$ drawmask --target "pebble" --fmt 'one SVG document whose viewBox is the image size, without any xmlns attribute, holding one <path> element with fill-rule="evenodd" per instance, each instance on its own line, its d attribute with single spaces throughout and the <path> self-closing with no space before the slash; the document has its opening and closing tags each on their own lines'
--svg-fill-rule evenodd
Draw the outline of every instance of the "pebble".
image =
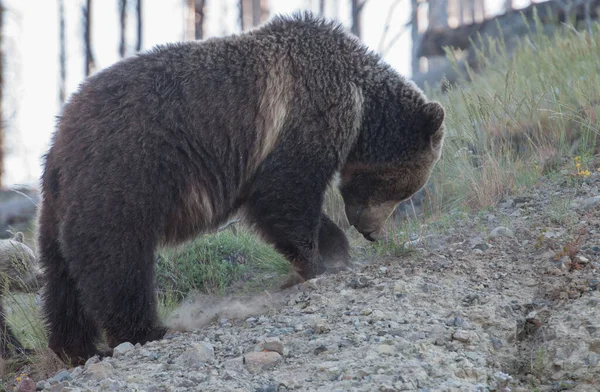
<svg viewBox="0 0 600 392">
<path fill-rule="evenodd" d="M 453 333 L 452 338 L 457 341 L 464 343 L 470 343 L 476 340 L 476 336 L 473 331 L 463 330 L 458 330 Z"/>
<path fill-rule="evenodd" d="M 255 351 L 270 351 L 279 353 L 280 355 L 284 355 L 284 346 L 282 342 L 279 337 L 267 337 L 262 339 L 262 340 L 257 347 Z"/>
<path fill-rule="evenodd" d="M 131 343 L 129 342 L 125 342 L 120 344 L 113 349 L 113 357 L 117 358 L 126 354 L 134 350 L 135 350 L 135 346 Z"/>
<path fill-rule="evenodd" d="M 247 369 L 252 373 L 255 373 L 273 368 L 283 360 L 283 358 L 280 354 L 276 352 L 267 351 L 265 352 L 251 352 L 245 355 L 242 361 Z"/>
<path fill-rule="evenodd" d="M 377 351 L 381 354 L 390 355 L 394 355 L 396 352 L 396 348 L 392 345 L 386 344 L 382 344 L 378 346 L 377 347 Z"/>
<path fill-rule="evenodd" d="M 72 377 L 70 373 L 66 370 L 62 370 L 58 372 L 52 379 L 57 381 L 58 382 L 67 381 L 71 381 L 72 379 Z"/>
<path fill-rule="evenodd" d="M 184 368 L 188 368 L 196 370 L 203 368 L 205 363 L 213 362 L 214 358 L 214 348 L 210 343 L 206 342 L 201 342 L 197 343 L 192 343 L 191 347 L 186 350 L 176 359 L 176 363 Z"/>
<path fill-rule="evenodd" d="M 595 197 L 591 197 L 585 200 L 583 204 L 583 208 L 586 212 L 587 211 L 599 205 L 600 203 L 600 196 L 593 196 Z"/>
<path fill-rule="evenodd" d="M 491 231 L 490 235 L 492 238 L 503 237 L 513 237 L 514 233 L 509 229 L 505 227 L 501 226 L 496 228 Z"/>
</svg>

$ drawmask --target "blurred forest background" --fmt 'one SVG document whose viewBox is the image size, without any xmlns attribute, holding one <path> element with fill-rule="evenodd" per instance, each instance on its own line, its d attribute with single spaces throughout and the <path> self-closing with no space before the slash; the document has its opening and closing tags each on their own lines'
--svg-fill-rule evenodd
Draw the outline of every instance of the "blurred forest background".
<svg viewBox="0 0 600 392">
<path fill-rule="evenodd" d="M 37 186 L 41 168 L 41 155 L 45 152 L 61 106 L 86 76 L 140 50 L 146 50 L 160 43 L 220 36 L 244 31 L 265 21 L 272 15 L 302 9 L 309 9 L 341 22 L 403 74 L 421 79 L 431 66 L 426 58 L 443 55 L 438 43 L 419 54 L 415 49 L 426 32 L 483 22 L 509 10 L 518 10 L 531 5 L 529 0 L 272 0 L 1 0 L 0 4 L 1 58 L 1 90 L 0 187 L 4 188 L 19 185 Z"/>
</svg>

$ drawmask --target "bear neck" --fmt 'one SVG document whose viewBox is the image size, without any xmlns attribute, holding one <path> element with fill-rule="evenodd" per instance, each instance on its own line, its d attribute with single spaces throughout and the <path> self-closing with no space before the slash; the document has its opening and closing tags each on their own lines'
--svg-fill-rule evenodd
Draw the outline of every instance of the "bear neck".
<svg viewBox="0 0 600 392">
<path fill-rule="evenodd" d="M 422 91 L 391 69 L 385 70 L 382 77 L 380 68 L 379 73 L 372 74 L 370 78 L 365 78 L 363 86 L 364 100 L 362 124 L 357 138 L 348 156 L 347 163 L 390 164 L 396 164 L 409 163 L 412 159 L 410 152 L 414 147 L 420 131 L 412 126 L 414 122 L 413 113 L 427 101 Z"/>
</svg>

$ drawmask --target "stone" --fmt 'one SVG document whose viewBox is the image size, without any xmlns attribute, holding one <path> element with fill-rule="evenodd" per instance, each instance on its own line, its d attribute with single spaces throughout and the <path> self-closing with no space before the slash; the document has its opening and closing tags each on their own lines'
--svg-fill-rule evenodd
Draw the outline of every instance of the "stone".
<svg viewBox="0 0 600 392">
<path fill-rule="evenodd" d="M 453 333 L 452 338 L 457 341 L 464 343 L 469 343 L 475 340 L 476 340 L 476 336 L 472 331 L 462 330 L 458 330 Z"/>
<path fill-rule="evenodd" d="M 514 233 L 509 229 L 505 227 L 501 226 L 496 228 L 491 231 L 490 235 L 492 238 L 503 237 L 513 237 Z"/>
<path fill-rule="evenodd" d="M 210 343 L 204 342 L 198 343 L 193 343 L 191 347 L 186 350 L 176 359 L 176 363 L 184 368 L 188 368 L 196 370 L 203 368 L 205 363 L 210 362 L 214 359 L 214 351 L 213 347 Z"/>
<path fill-rule="evenodd" d="M 58 382 L 67 381 L 71 381 L 72 379 L 72 377 L 70 373 L 66 370 L 62 370 L 60 371 L 52 378 Z"/>
<path fill-rule="evenodd" d="M 92 380 L 96 381 L 100 381 L 108 378 L 112 376 L 114 372 L 111 366 L 106 362 L 99 362 L 97 363 L 93 363 L 88 366 L 86 364 L 86 369 L 84 373 L 88 375 Z"/>
<path fill-rule="evenodd" d="M 586 211 L 590 210 L 600 205 L 600 196 L 595 196 L 585 200 L 583 204 L 583 209 Z"/>
<path fill-rule="evenodd" d="M 120 344 L 113 349 L 113 357 L 117 358 L 126 354 L 134 350 L 135 350 L 135 346 L 131 343 L 129 342 L 125 342 Z"/>
<path fill-rule="evenodd" d="M 392 345 L 386 344 L 382 344 L 377 347 L 377 351 L 381 354 L 390 355 L 394 355 L 396 352 L 396 348 Z"/>
<path fill-rule="evenodd" d="M 273 368 L 283 360 L 283 357 L 279 353 L 270 351 L 264 352 L 252 352 L 245 355 L 242 360 L 245 366 L 251 373 L 255 373 Z"/>
<path fill-rule="evenodd" d="M 282 342 L 279 337 L 265 337 L 258 345 L 255 351 L 270 351 L 279 353 L 280 355 L 284 355 L 284 346 Z"/>
</svg>

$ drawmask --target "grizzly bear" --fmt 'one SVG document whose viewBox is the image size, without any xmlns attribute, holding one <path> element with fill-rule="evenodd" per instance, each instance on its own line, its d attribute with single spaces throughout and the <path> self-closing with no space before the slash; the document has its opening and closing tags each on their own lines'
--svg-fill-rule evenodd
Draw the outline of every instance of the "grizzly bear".
<svg viewBox="0 0 600 392">
<path fill-rule="evenodd" d="M 293 265 L 303 279 L 313 278 L 327 269 L 321 254 L 343 253 L 348 246 L 343 232 L 322 211 L 325 191 L 337 174 L 348 220 L 365 238 L 376 241 L 395 206 L 419 190 L 426 182 L 440 156 L 444 134 L 444 110 L 438 102 L 428 102 L 423 92 L 385 63 L 339 24 L 302 11 L 289 16 L 279 16 L 252 30 L 238 35 L 159 46 L 121 61 L 87 78 L 65 105 L 45 160 L 41 182 L 42 198 L 38 223 L 38 259 L 44 270 L 43 313 L 49 333 L 49 347 L 65 361 L 77 364 L 100 352 L 96 345 L 103 329 L 110 349 L 125 341 L 142 344 L 163 337 L 168 329 L 158 320 L 155 288 L 154 252 L 157 247 L 180 243 L 220 226 L 235 214 L 242 216 Z M 334 235 L 330 249 L 320 249 L 319 238 Z"/>
<path fill-rule="evenodd" d="M 35 292 L 38 288 L 38 277 L 40 273 L 34 253 L 31 248 L 24 243 L 24 236 L 22 232 L 16 232 L 11 239 L 4 239 L 0 240 L 0 357 L 6 360 L 12 353 L 23 354 L 27 352 L 8 324 L 4 309 L 3 300 L 9 292 L 21 292 L 30 293 Z"/>
</svg>

